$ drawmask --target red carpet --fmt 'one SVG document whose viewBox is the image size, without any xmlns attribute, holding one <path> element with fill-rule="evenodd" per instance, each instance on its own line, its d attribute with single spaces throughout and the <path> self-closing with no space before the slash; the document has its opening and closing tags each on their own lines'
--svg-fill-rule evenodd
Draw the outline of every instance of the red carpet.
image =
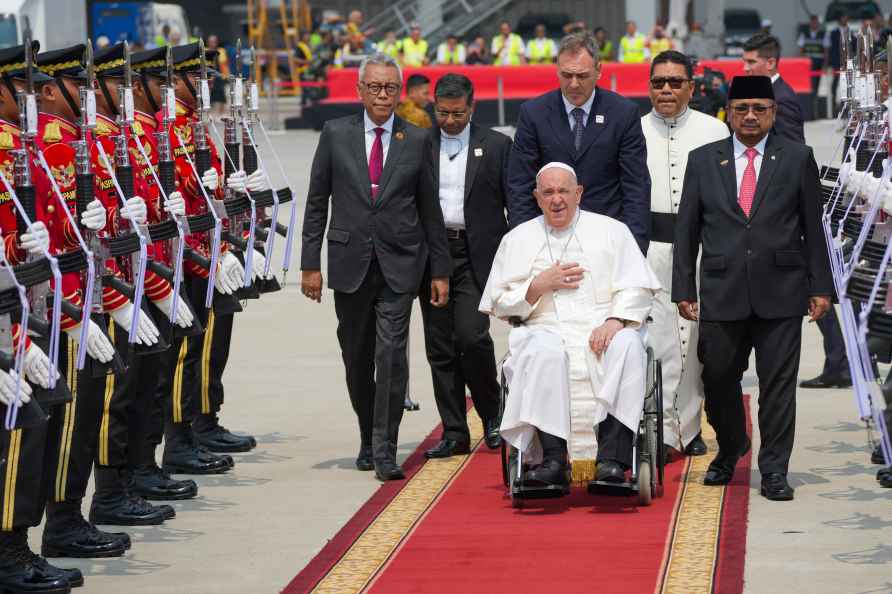
<svg viewBox="0 0 892 594">
<path fill-rule="evenodd" d="M 479 447 L 463 465 L 456 460 L 454 470 L 438 484 L 420 473 L 413 485 L 386 483 L 284 591 L 289 594 L 300 592 L 447 593 L 537 592 L 634 594 L 711 592 L 734 594 L 742 593 L 749 487 L 750 455 L 740 462 L 733 482 L 726 490 L 702 486 L 702 475 L 712 456 L 675 461 L 666 468 L 665 495 L 646 508 L 637 506 L 635 498 L 593 497 L 580 488 L 564 499 L 526 502 L 524 509 L 513 509 L 502 484 L 499 454 Z M 398 508 L 398 517 L 405 517 L 398 489 L 404 485 L 407 489 L 432 488 L 431 503 L 414 512 L 417 516 L 394 537 L 392 521 L 386 526 L 391 543 L 370 525 L 389 508 Z M 418 472 L 419 452 L 433 440 L 429 438 L 407 464 L 411 472 Z M 369 557 L 376 557 L 382 545 L 379 560 L 369 565 Z"/>
</svg>

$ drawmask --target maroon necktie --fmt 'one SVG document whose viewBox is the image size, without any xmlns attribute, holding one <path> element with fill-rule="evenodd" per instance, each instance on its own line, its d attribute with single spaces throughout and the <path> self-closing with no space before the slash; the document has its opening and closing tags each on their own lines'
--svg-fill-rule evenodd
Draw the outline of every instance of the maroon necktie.
<svg viewBox="0 0 892 594">
<path fill-rule="evenodd" d="M 746 149 L 745 154 L 748 160 L 741 182 L 741 186 L 739 192 L 739 205 L 748 218 L 749 217 L 752 206 L 756 188 L 756 174 L 754 164 L 755 159 L 759 152 L 754 148 L 751 147 Z"/>
<path fill-rule="evenodd" d="M 372 201 L 374 201 L 378 193 L 378 186 L 383 168 L 383 147 L 382 136 L 385 131 L 381 126 L 374 129 L 376 136 L 373 143 L 369 158 L 368 166 L 369 172 L 369 178 L 371 185 L 371 193 Z"/>
</svg>

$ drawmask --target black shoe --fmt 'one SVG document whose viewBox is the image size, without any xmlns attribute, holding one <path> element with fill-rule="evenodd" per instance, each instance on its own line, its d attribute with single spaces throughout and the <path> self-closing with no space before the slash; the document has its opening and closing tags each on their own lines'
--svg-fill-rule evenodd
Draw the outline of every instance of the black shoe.
<svg viewBox="0 0 892 594">
<path fill-rule="evenodd" d="M 363 471 L 371 471 L 375 469 L 371 446 L 361 446 L 360 450 L 355 463 L 358 470 Z"/>
<path fill-rule="evenodd" d="M 173 474 L 190 474 L 195 475 L 218 474 L 226 472 L 232 468 L 231 457 L 222 457 L 203 449 L 193 442 L 178 440 L 174 442 L 166 442 L 162 462 L 162 467 L 165 472 Z"/>
<path fill-rule="evenodd" d="M 706 454 L 708 450 L 706 445 L 702 438 L 702 436 L 699 432 L 685 448 L 684 453 L 687 456 L 701 456 Z"/>
<path fill-rule="evenodd" d="M 119 557 L 131 546 L 130 536 L 125 533 L 112 533 L 101 531 L 79 515 L 66 522 L 48 521 L 44 531 L 41 549 L 41 554 L 45 557 L 96 558 Z"/>
<path fill-rule="evenodd" d="M 38 567 L 49 575 L 54 575 L 68 582 L 69 586 L 74 588 L 83 586 L 84 580 L 82 572 L 76 568 L 62 568 L 52 565 L 43 557 L 38 555 L 34 555 L 32 562 L 34 566 Z"/>
<path fill-rule="evenodd" d="M 377 462 L 374 464 L 375 468 L 375 475 L 377 479 L 381 481 L 400 480 L 404 479 L 405 476 L 401 468 L 394 461 L 386 461 L 382 462 Z"/>
<path fill-rule="evenodd" d="M 884 457 L 882 450 L 880 445 L 878 444 L 874 450 L 871 455 L 871 464 L 883 465 L 886 463 Z"/>
<path fill-rule="evenodd" d="M 523 487 L 533 487 L 565 486 L 569 484 L 569 479 L 566 465 L 559 460 L 551 459 L 545 459 L 542 464 L 525 472 L 522 477 Z"/>
<path fill-rule="evenodd" d="M 485 433 L 484 438 L 484 442 L 489 449 L 498 449 L 502 444 L 502 439 L 500 433 L 500 424 L 498 420 L 494 419 L 487 421 L 484 425 Z"/>
<path fill-rule="evenodd" d="M 803 388 L 812 389 L 843 388 L 847 388 L 852 386 L 852 382 L 850 377 L 846 375 L 831 376 L 823 374 L 814 378 L 800 382 L 799 387 Z"/>
<path fill-rule="evenodd" d="M 51 565 L 44 559 L 31 551 L 27 543 L 27 535 L 24 529 L 19 529 L 12 532 L 4 532 L 0 538 L 0 592 L 20 594 L 68 594 L 73 585 L 83 585 L 83 577 L 78 570 L 62 570 Z M 70 577 L 74 583 L 69 582 Z"/>
<path fill-rule="evenodd" d="M 256 447 L 256 441 L 254 437 L 234 434 L 220 424 L 216 415 L 201 415 L 194 421 L 193 426 L 198 443 L 211 452 L 223 453 L 230 452 L 246 452 Z"/>
<path fill-rule="evenodd" d="M 784 474 L 780 473 L 767 473 L 762 476 L 760 494 L 771 501 L 790 501 L 794 499 L 794 490 L 790 487 Z"/>
<path fill-rule="evenodd" d="M 704 478 L 703 484 L 708 486 L 727 485 L 732 479 L 736 465 L 740 458 L 744 456 L 751 448 L 751 441 L 747 437 L 745 444 L 736 455 L 728 456 L 719 451 L 719 452 L 710 464 Z"/>
<path fill-rule="evenodd" d="M 887 488 L 892 488 L 892 467 L 888 467 L 880 470 L 877 473 L 877 480 L 882 487 Z"/>
<path fill-rule="evenodd" d="M 182 480 L 174 479 L 154 463 L 139 466 L 133 470 L 131 488 L 134 494 L 150 500 L 182 500 L 196 498 L 198 491 L 197 484 L 192 479 Z"/>
<path fill-rule="evenodd" d="M 453 440 L 443 439 L 434 447 L 425 451 L 424 456 L 429 459 L 442 458 L 447 458 L 456 455 L 470 454 L 470 448 L 468 443 L 460 442 Z"/>
<path fill-rule="evenodd" d="M 604 482 L 619 483 L 625 482 L 625 470 L 618 462 L 611 460 L 597 461 L 597 470 L 596 481 Z"/>
<path fill-rule="evenodd" d="M 175 512 L 170 505 L 154 506 L 141 497 L 126 493 L 115 495 L 94 496 L 89 515 L 90 522 L 97 524 L 128 526 L 157 525 L 162 524 L 165 520 L 175 518 Z"/>
</svg>

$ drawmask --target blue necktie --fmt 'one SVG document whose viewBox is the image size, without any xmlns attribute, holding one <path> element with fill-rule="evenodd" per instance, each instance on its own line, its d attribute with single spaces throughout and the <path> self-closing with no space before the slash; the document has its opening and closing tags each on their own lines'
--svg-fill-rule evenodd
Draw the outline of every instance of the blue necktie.
<svg viewBox="0 0 892 594">
<path fill-rule="evenodd" d="M 571 113 L 575 121 L 575 125 L 573 129 L 574 137 L 574 146 L 577 153 L 580 149 L 585 127 L 584 121 L 585 113 L 583 109 L 577 107 L 572 110 Z"/>
</svg>

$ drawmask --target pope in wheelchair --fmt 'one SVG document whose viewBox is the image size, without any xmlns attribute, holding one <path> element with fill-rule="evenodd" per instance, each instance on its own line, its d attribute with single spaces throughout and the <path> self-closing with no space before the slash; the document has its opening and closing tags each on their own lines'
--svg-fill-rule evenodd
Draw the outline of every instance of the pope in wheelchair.
<svg viewBox="0 0 892 594">
<path fill-rule="evenodd" d="M 511 322 L 509 353 L 502 367 L 509 397 L 505 403 L 500 429 L 504 441 L 523 457 L 522 484 L 527 487 L 559 487 L 568 491 L 571 463 L 574 481 L 590 467 L 587 479 L 595 478 L 598 483 L 624 483 L 626 471 L 633 467 L 633 448 L 643 414 L 648 368 L 643 329 L 656 292 L 661 288 L 629 229 L 620 221 L 579 209 L 583 188 L 578 185 L 574 169 L 563 163 L 545 164 L 537 174 L 534 195 L 543 215 L 521 224 L 503 237 L 480 303 L 480 311 Z"/>
</svg>

